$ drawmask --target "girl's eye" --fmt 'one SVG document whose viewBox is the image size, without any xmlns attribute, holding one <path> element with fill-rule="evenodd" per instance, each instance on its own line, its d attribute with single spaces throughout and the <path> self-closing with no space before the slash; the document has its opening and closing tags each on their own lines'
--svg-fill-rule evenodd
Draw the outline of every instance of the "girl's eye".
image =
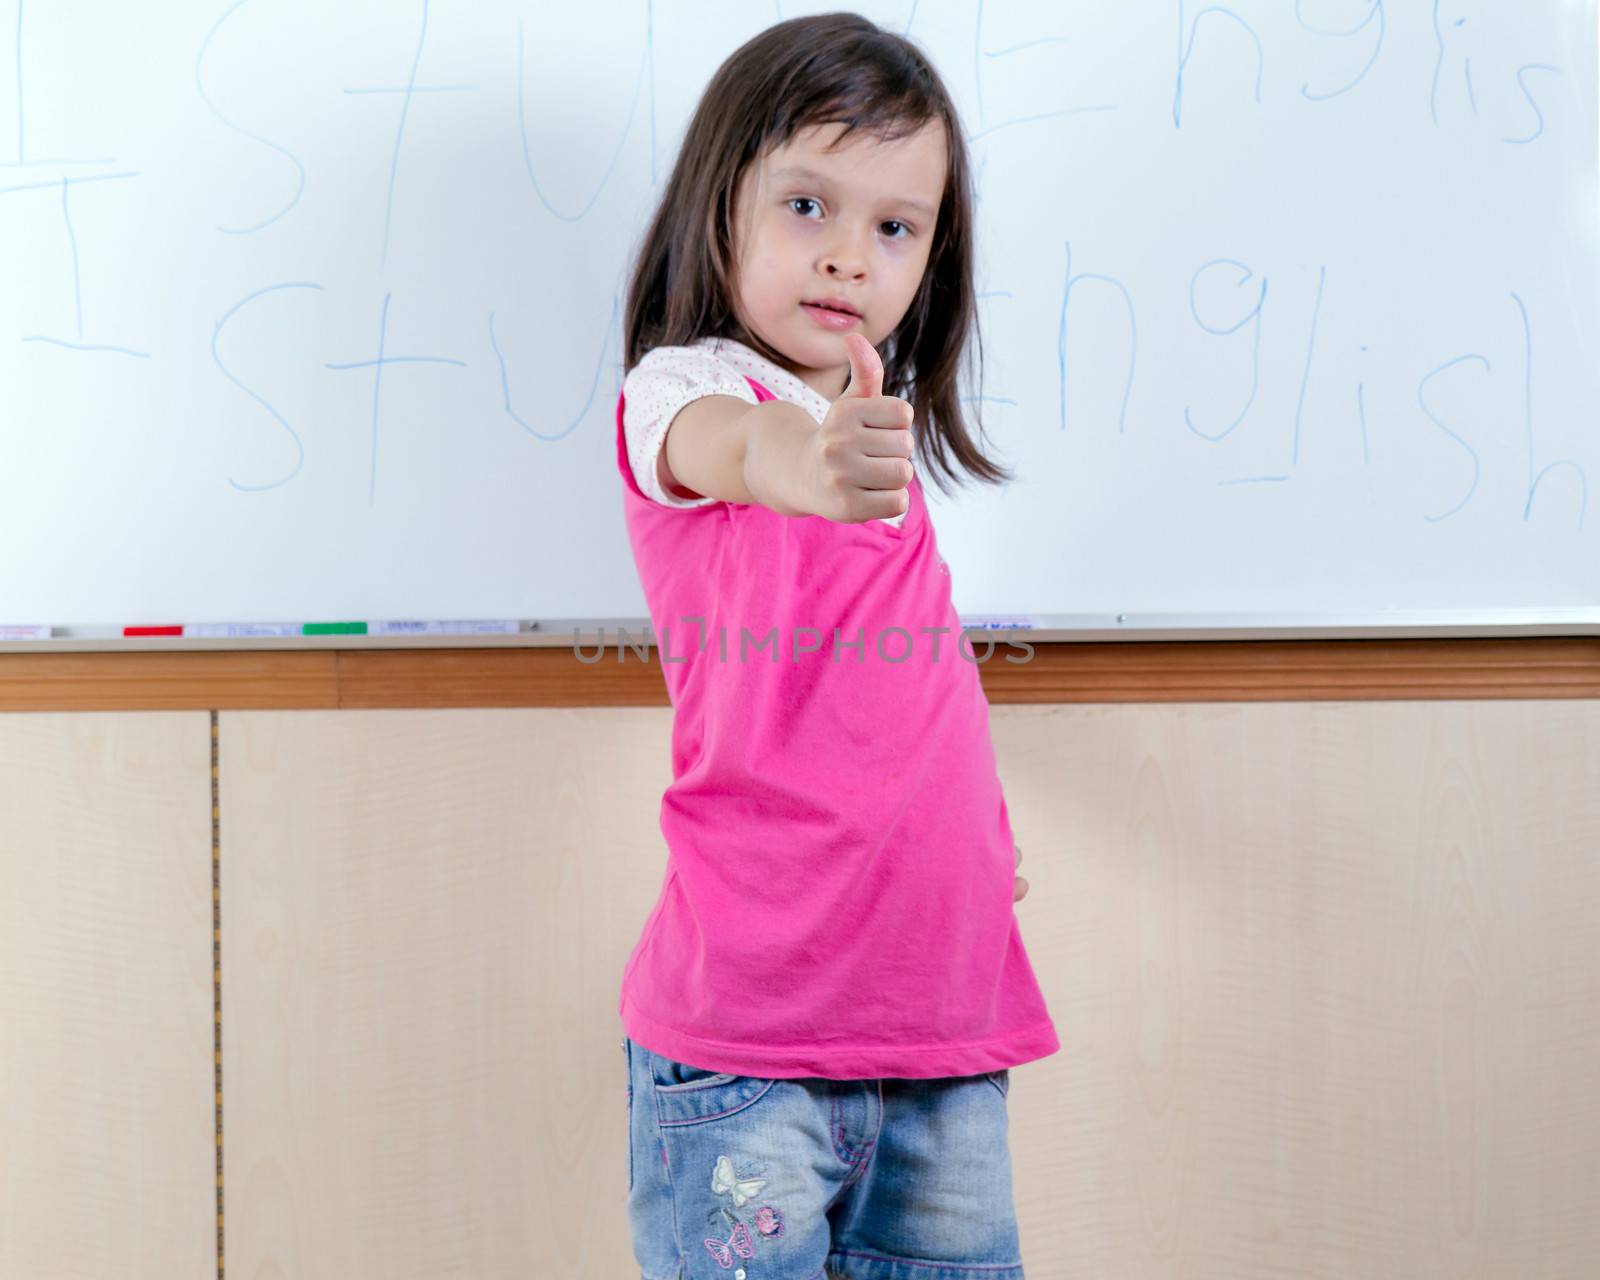
<svg viewBox="0 0 1600 1280">
<path fill-rule="evenodd" d="M 815 199 L 807 197 L 792 197 L 787 200 L 788 207 L 803 217 L 810 217 L 809 211 L 795 208 L 801 205 L 812 207 L 818 207 L 818 203 Z M 899 228 L 898 232 L 889 232 L 888 239 L 904 239 L 913 234 L 909 226 L 897 220 L 889 220 L 879 225 L 886 228 Z"/>
</svg>

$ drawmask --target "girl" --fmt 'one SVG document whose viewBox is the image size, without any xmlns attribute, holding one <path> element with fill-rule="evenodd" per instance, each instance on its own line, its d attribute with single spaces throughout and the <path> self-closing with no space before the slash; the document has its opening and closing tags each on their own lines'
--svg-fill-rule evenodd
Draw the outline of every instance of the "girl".
<svg viewBox="0 0 1600 1280">
<path fill-rule="evenodd" d="M 917 46 L 852 14 L 780 22 L 732 53 L 705 90 L 635 262 L 626 305 L 626 373 L 616 415 L 626 523 L 673 707 L 672 774 L 659 814 L 669 853 L 661 894 L 623 971 L 620 1000 L 630 1119 L 629 1223 L 644 1279 L 853 1280 L 1021 1280 L 1007 1129 L 1008 1069 L 1060 1048 L 1013 913 L 1014 848 L 975 660 L 964 639 L 912 458 L 954 477 L 955 465 L 990 482 L 1007 476 L 971 440 L 957 395 L 957 368 L 974 328 L 973 200 L 962 129 L 945 87 Z"/>
</svg>

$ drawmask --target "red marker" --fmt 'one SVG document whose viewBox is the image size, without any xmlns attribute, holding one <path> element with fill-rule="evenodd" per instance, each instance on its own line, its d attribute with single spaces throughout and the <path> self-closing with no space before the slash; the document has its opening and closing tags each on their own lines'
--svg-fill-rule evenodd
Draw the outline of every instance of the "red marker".
<svg viewBox="0 0 1600 1280">
<path fill-rule="evenodd" d="M 124 637 L 139 636 L 182 636 L 184 630 L 182 624 L 173 626 L 130 626 L 122 628 Z"/>
</svg>

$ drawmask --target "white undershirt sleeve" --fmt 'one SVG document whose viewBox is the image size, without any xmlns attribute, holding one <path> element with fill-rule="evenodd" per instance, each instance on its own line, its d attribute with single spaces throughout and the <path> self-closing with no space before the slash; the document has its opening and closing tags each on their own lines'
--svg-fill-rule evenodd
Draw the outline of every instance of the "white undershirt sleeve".
<svg viewBox="0 0 1600 1280">
<path fill-rule="evenodd" d="M 651 349 L 624 378 L 624 434 L 630 463 L 639 488 L 649 499 L 668 507 L 692 507 L 709 505 L 721 500 L 707 496 L 684 498 L 666 492 L 660 483 L 656 463 L 673 417 L 686 405 L 706 395 L 730 395 L 756 405 L 758 398 L 745 377 L 705 348 L 664 346 Z"/>
</svg>

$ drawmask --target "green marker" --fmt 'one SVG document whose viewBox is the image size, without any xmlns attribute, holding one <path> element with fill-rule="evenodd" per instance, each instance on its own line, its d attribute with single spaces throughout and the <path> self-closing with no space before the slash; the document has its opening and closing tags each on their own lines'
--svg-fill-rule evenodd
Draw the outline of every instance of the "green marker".
<svg viewBox="0 0 1600 1280">
<path fill-rule="evenodd" d="M 302 635 L 328 635 L 343 634 L 364 635 L 368 633 L 368 625 L 365 621 L 352 622 L 304 623 L 302 629 Z"/>
</svg>

